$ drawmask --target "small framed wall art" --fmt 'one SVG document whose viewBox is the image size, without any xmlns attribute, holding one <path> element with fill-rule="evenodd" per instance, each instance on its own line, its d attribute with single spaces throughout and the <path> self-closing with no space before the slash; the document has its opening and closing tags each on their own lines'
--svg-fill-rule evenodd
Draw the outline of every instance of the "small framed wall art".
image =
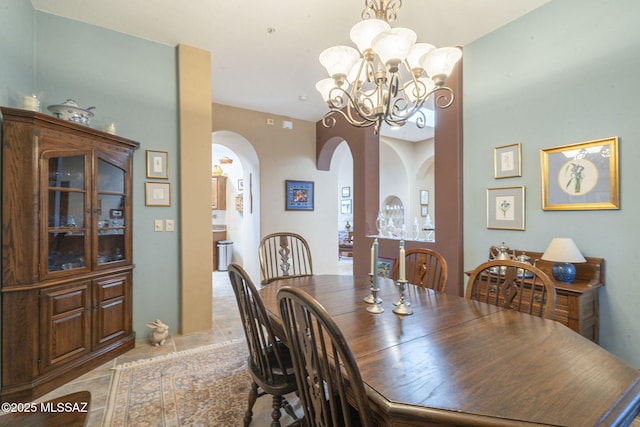
<svg viewBox="0 0 640 427">
<path fill-rule="evenodd" d="M 429 203 L 429 194 L 428 190 L 421 190 L 420 193 L 420 204 L 423 205 L 428 205 Z"/>
<path fill-rule="evenodd" d="M 512 187 L 487 188 L 487 228 L 492 229 L 521 230 L 525 229 L 525 186 L 514 186 Z"/>
<path fill-rule="evenodd" d="M 158 179 L 169 179 L 168 166 L 168 151 L 146 150 L 147 178 Z"/>
<path fill-rule="evenodd" d="M 348 214 L 352 213 L 352 199 L 344 199 L 346 200 L 341 200 L 341 214 Z"/>
<path fill-rule="evenodd" d="M 618 137 L 612 137 L 604 139 L 546 149 L 541 150 L 542 198 L 543 210 L 594 210 L 619 209 L 618 156 Z"/>
<path fill-rule="evenodd" d="M 521 144 L 519 143 L 495 147 L 494 150 L 494 178 L 501 178 L 518 177 L 522 176 L 521 169 Z"/>
<path fill-rule="evenodd" d="M 145 206 L 171 206 L 170 183 L 166 182 L 145 182 Z"/>
<path fill-rule="evenodd" d="M 310 181 L 303 181 L 285 180 L 285 210 L 314 211 L 314 182 Z"/>
</svg>

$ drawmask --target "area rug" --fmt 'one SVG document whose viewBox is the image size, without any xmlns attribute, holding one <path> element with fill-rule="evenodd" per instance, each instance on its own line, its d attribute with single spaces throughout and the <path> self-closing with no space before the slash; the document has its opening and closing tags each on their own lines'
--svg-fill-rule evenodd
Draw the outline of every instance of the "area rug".
<svg viewBox="0 0 640 427">
<path fill-rule="evenodd" d="M 242 425 L 251 379 L 246 365 L 247 351 L 246 343 L 242 339 L 207 346 L 136 362 L 116 366 L 103 424 L 108 427 L 129 426 L 237 426 Z"/>
</svg>

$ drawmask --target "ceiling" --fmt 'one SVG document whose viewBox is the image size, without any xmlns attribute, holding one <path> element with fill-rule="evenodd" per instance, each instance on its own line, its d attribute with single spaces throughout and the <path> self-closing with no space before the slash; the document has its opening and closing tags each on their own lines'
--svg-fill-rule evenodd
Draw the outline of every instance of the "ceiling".
<svg viewBox="0 0 640 427">
<path fill-rule="evenodd" d="M 31 0 L 35 9 L 171 46 L 184 44 L 210 51 L 212 60 L 212 100 L 217 103 L 311 121 L 319 121 L 328 108 L 315 89 L 315 82 L 327 76 L 317 57 L 326 48 L 340 43 L 356 47 L 349 39 L 350 28 L 359 21 L 364 4 L 363 0 L 160 0 Z M 426 42 L 439 46 L 463 46 L 551 0 L 405 0 L 392 27 L 409 27 L 417 33 L 419 42 Z M 415 126 L 409 124 L 389 135 L 401 139 L 425 139 L 430 137 L 431 130 L 425 129 L 417 134 L 403 135 L 409 130 L 415 130 Z"/>
</svg>

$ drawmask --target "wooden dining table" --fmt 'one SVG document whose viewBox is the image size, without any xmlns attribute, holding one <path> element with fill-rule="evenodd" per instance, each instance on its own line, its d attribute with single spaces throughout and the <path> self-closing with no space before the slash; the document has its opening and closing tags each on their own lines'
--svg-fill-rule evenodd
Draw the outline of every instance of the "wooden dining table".
<svg viewBox="0 0 640 427">
<path fill-rule="evenodd" d="M 404 294 L 414 313 L 409 315 L 398 315 L 392 311 L 399 296 L 398 287 L 389 279 L 380 278 L 378 285 L 384 313 L 374 314 L 367 311 L 368 304 L 363 301 L 370 292 L 371 282 L 368 276 L 315 275 L 307 277 L 279 280 L 263 287 L 260 292 L 273 323 L 274 333 L 286 340 L 278 309 L 277 291 L 286 285 L 303 289 L 322 304 L 342 330 L 358 364 L 377 424 L 388 426 L 462 425 L 469 426 L 592 426 L 629 425 L 640 410 L 640 372 L 597 345 L 560 323 L 408 284 Z"/>
</svg>

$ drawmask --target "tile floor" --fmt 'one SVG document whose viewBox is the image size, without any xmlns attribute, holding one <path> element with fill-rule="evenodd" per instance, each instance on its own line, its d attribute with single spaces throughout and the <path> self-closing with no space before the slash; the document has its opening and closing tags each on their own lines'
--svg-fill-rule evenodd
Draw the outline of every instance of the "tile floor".
<svg viewBox="0 0 640 427">
<path fill-rule="evenodd" d="M 235 339 L 244 339 L 244 334 L 240 321 L 234 295 L 226 272 L 213 272 L 213 328 L 208 331 L 187 335 L 171 334 L 165 345 L 160 347 L 153 347 L 144 339 L 137 341 L 134 349 L 41 397 L 37 401 L 43 401 L 77 391 L 86 390 L 90 391 L 92 396 L 91 411 L 87 427 L 101 427 L 112 375 L 111 368 L 120 364 L 137 360 L 150 358 L 174 352 Z M 265 397 L 256 403 L 254 419 L 251 425 L 267 425 L 270 421 L 270 402 L 265 401 L 263 405 L 259 403 L 264 400 L 271 400 Z M 342 257 L 339 264 L 340 274 L 352 274 L 352 258 Z M 282 418 L 283 425 L 287 425 L 286 418 Z"/>
</svg>

